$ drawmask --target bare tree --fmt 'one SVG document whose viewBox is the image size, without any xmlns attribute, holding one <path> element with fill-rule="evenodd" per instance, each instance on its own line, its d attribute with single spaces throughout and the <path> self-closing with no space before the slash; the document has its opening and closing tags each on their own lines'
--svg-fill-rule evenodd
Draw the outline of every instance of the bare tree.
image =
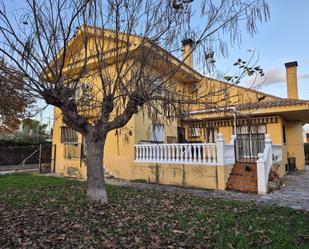
<svg viewBox="0 0 309 249">
<path fill-rule="evenodd" d="M 180 72 L 188 77 L 187 81 L 198 81 L 202 76 L 185 65 L 186 58 L 178 60 L 181 49 L 181 40 L 189 38 L 194 40 L 193 49 L 197 58 L 195 62 L 201 67 L 208 67 L 214 52 L 226 54 L 226 45 L 240 40 L 240 25 L 246 25 L 248 33 L 254 34 L 257 30 L 256 24 L 269 19 L 269 11 L 266 0 L 224 0 L 218 1 L 202 0 L 197 3 L 191 0 L 31 0 L 24 0 L 25 7 L 18 16 L 11 15 L 2 3 L 0 14 L 1 53 L 17 68 L 23 73 L 29 92 L 61 110 L 64 122 L 85 137 L 88 152 L 87 161 L 88 196 L 93 200 L 105 203 L 107 199 L 104 183 L 103 152 L 107 135 L 110 131 L 124 127 L 134 114 L 144 110 L 152 119 L 160 116 L 169 119 L 178 118 L 182 105 L 199 103 L 208 106 L 213 104 L 207 99 L 208 92 L 199 101 L 190 98 L 186 92 L 178 89 L 177 78 Z M 92 80 L 92 88 L 87 95 L 80 95 L 86 86 L 81 83 Z M 85 107 L 90 108 L 94 114 L 90 117 L 86 115 Z"/>
</svg>

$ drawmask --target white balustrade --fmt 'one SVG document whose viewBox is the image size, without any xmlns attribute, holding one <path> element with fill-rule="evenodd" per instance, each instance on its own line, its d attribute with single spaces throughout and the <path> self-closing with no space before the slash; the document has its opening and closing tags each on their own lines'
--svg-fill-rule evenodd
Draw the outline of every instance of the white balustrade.
<svg viewBox="0 0 309 249">
<path fill-rule="evenodd" d="M 261 194 L 267 194 L 268 192 L 268 183 L 269 175 L 271 168 L 273 164 L 272 143 L 270 136 L 267 133 L 265 136 L 265 143 L 264 152 L 258 154 L 257 167 L 257 177 L 258 193 Z"/>
<path fill-rule="evenodd" d="M 216 143 L 194 143 L 190 144 L 186 143 L 180 144 L 139 144 L 135 145 L 135 162 L 139 162 L 141 163 L 145 162 L 150 163 L 161 163 L 184 164 L 195 164 L 214 165 L 218 165 L 218 159 L 217 155 L 220 154 L 217 150 L 218 147 Z"/>
</svg>

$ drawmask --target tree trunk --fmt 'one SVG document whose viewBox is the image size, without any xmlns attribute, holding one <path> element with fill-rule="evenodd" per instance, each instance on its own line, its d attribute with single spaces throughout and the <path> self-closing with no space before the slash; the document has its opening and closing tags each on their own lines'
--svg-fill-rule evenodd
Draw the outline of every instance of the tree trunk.
<svg viewBox="0 0 309 249">
<path fill-rule="evenodd" d="M 87 153 L 87 195 L 90 200 L 102 203 L 102 204 L 107 203 L 108 199 L 107 200 L 107 195 L 105 187 L 104 177 L 103 156 L 104 150 L 105 138 L 99 141 L 94 140 L 91 135 L 86 137 Z"/>
</svg>

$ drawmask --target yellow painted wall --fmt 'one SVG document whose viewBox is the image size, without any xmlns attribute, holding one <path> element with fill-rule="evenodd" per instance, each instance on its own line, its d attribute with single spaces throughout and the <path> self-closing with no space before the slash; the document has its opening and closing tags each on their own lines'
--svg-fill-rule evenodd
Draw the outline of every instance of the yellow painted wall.
<svg viewBox="0 0 309 249">
<path fill-rule="evenodd" d="M 300 121 L 286 121 L 286 133 L 287 147 L 287 151 L 291 156 L 295 156 L 296 158 L 296 166 L 298 170 L 304 170 L 305 168 L 305 163 L 304 146 L 302 134 L 303 129 L 302 124 Z"/>
<path fill-rule="evenodd" d="M 188 99 L 196 99 L 203 103 L 209 103 L 209 105 L 201 104 L 187 105 L 186 108 L 188 111 L 197 110 L 209 109 L 209 106 L 214 106 L 216 108 L 239 105 L 240 104 L 245 104 L 254 103 L 258 102 L 261 97 L 263 98 L 263 101 L 276 100 L 277 98 L 271 95 L 246 88 L 233 84 L 223 82 L 208 78 L 203 78 L 199 83 L 198 91 L 194 93 L 190 93 L 190 85 L 185 83 L 184 88 L 184 92 Z M 204 114 L 200 116 L 209 117 L 213 116 L 213 114 Z M 215 116 L 219 116 L 217 112 L 214 116 Z M 196 117 L 200 115 L 195 115 Z"/>
<path fill-rule="evenodd" d="M 278 123 L 273 123 L 267 124 L 267 132 L 270 136 L 272 141 L 272 144 L 281 145 L 282 151 L 282 160 L 278 169 L 279 176 L 282 177 L 286 172 L 287 157 L 286 145 L 283 140 L 283 130 L 282 126 L 284 123 L 284 121 L 280 118 Z"/>
<path fill-rule="evenodd" d="M 138 143 L 142 140 L 151 140 L 152 136 L 152 121 L 141 112 L 132 117 L 132 118 L 124 128 L 112 131 L 108 134 L 105 146 L 104 163 L 105 169 L 114 176 L 124 179 L 134 179 L 134 161 L 135 151 L 134 144 Z M 55 107 L 55 118 L 53 134 L 53 144 L 56 144 L 56 172 L 69 176 L 74 176 L 83 178 L 87 178 L 87 168 L 85 162 L 75 158 L 70 159 L 64 158 L 64 145 L 61 141 L 61 127 L 63 124 L 60 110 Z M 177 121 L 164 123 L 164 142 L 167 143 L 167 136 L 172 136 L 177 138 Z M 78 133 L 78 143 L 82 143 L 82 136 Z M 74 168 L 76 175 L 71 175 L 72 168 Z"/>
<path fill-rule="evenodd" d="M 298 99 L 298 91 L 297 74 L 297 67 L 295 66 L 291 66 L 293 67 L 286 67 L 286 71 L 287 85 L 287 92 L 288 98 L 294 99 Z"/>
<path fill-rule="evenodd" d="M 71 177 L 85 178 L 86 176 L 86 166 L 83 160 L 75 158 L 70 159 L 64 158 L 64 148 L 65 144 L 61 143 L 61 126 L 65 124 L 62 123 L 61 111 L 57 108 L 55 108 L 54 111 L 54 119 L 53 134 L 52 143 L 57 146 L 56 147 L 55 172 L 58 173 Z M 82 137 L 79 133 L 78 136 L 78 143 L 80 144 L 82 141 Z"/>
<path fill-rule="evenodd" d="M 229 126 L 227 127 L 219 127 L 219 133 L 222 133 L 224 138 L 225 143 L 230 143 L 233 133 L 233 127 Z"/>
<path fill-rule="evenodd" d="M 213 189 L 220 189 L 224 190 L 226 186 L 226 182 L 233 166 L 224 166 L 226 167 L 218 166 L 192 165 L 184 164 L 165 164 L 143 163 L 136 163 L 134 167 L 133 175 L 133 179 L 142 179 L 154 183 L 192 187 L 200 188 Z"/>
</svg>

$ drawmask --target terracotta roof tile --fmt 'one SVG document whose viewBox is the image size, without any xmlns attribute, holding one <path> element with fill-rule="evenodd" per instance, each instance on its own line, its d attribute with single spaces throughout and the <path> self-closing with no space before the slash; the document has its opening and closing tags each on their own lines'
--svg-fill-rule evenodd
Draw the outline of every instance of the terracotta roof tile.
<svg viewBox="0 0 309 249">
<path fill-rule="evenodd" d="M 309 104 L 309 101 L 305 100 L 293 99 L 278 99 L 276 100 L 272 100 L 257 102 L 253 103 L 243 104 L 236 106 L 237 109 L 250 109 L 269 108 L 283 106 L 289 106 L 307 104 L 305 103 Z"/>
</svg>

